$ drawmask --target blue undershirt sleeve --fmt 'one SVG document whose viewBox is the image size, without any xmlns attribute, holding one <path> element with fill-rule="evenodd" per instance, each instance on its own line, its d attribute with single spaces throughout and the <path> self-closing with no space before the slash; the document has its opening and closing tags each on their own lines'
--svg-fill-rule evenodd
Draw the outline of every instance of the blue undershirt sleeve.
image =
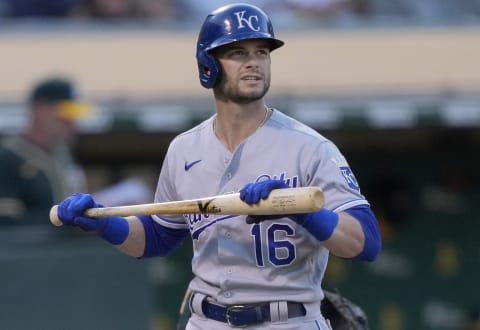
<svg viewBox="0 0 480 330">
<path fill-rule="evenodd" d="M 145 233 L 145 249 L 142 258 L 145 258 L 161 256 L 165 256 L 177 249 L 189 233 L 189 229 L 172 229 L 161 225 L 151 218 L 151 216 L 138 216 L 143 225 Z"/>
<path fill-rule="evenodd" d="M 376 218 L 371 209 L 368 205 L 360 205 L 343 211 L 356 218 L 359 221 L 362 227 L 364 234 L 365 238 L 365 242 L 364 247 L 361 253 L 354 258 L 355 259 L 366 261 L 374 261 L 380 252 L 382 244 L 380 232 Z"/>
</svg>

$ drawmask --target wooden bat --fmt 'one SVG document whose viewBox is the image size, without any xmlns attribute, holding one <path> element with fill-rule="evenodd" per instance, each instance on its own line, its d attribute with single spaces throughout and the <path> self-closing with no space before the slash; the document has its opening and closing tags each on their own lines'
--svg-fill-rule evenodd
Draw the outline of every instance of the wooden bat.
<svg viewBox="0 0 480 330">
<path fill-rule="evenodd" d="M 87 209 L 84 214 L 89 217 L 97 218 L 115 216 L 129 216 L 163 214 L 211 214 L 228 215 L 232 214 L 247 215 L 285 214 L 304 213 L 314 212 L 320 210 L 324 204 L 324 197 L 323 193 L 319 188 L 313 187 L 302 187 L 298 188 L 289 188 L 275 189 L 271 191 L 267 199 L 261 201 L 256 204 L 250 205 L 242 201 L 239 193 L 226 194 L 189 200 L 122 206 L 95 208 Z M 57 214 L 58 205 L 54 205 L 50 211 L 50 220 L 53 225 L 58 226 L 63 225 Z"/>
</svg>

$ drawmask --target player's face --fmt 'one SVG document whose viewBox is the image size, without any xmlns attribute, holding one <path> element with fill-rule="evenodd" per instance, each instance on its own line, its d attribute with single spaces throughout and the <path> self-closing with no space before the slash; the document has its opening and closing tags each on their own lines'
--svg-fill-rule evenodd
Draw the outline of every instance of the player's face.
<svg viewBox="0 0 480 330">
<path fill-rule="evenodd" d="M 267 40 L 256 39 L 239 41 L 220 48 L 216 54 L 222 68 L 222 73 L 220 81 L 215 88 L 215 96 L 238 103 L 249 103 L 263 98 L 270 86 L 270 66 L 271 62 L 270 55 L 270 45 Z"/>
</svg>

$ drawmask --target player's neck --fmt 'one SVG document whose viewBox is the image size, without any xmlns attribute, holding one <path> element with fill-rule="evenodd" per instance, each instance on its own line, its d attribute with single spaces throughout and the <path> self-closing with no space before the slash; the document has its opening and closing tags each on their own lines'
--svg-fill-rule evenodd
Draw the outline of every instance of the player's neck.
<svg viewBox="0 0 480 330">
<path fill-rule="evenodd" d="M 233 152 L 238 146 L 241 143 L 252 134 L 267 121 L 272 111 L 262 103 L 260 107 L 217 107 L 217 115 L 214 120 L 213 128 L 216 135 L 220 142 L 226 146 L 229 151 Z"/>
</svg>

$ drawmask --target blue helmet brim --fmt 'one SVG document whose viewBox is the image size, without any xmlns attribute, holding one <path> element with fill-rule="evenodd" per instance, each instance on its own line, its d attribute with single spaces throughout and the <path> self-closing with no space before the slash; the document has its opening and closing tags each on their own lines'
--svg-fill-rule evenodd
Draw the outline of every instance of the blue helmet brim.
<svg viewBox="0 0 480 330">
<path fill-rule="evenodd" d="M 280 47 L 284 45 L 283 41 L 272 37 L 268 34 L 262 33 L 255 33 L 249 32 L 249 33 L 230 35 L 226 35 L 217 39 L 208 46 L 210 47 L 205 48 L 205 51 L 210 51 L 216 48 L 239 41 L 253 39 L 263 39 L 268 40 L 271 44 L 271 51 Z"/>
</svg>

